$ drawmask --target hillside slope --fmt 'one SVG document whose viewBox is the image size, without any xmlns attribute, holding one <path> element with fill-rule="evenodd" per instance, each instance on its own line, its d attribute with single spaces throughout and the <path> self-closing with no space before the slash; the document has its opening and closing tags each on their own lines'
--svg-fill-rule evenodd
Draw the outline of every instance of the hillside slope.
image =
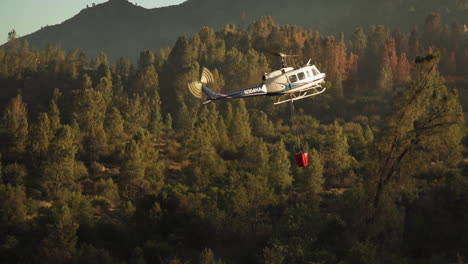
<svg viewBox="0 0 468 264">
<path fill-rule="evenodd" d="M 59 44 L 65 48 L 78 48 L 93 56 L 101 52 L 107 53 L 112 60 L 122 56 L 132 58 L 142 50 L 157 50 L 162 47 L 172 46 L 178 36 L 193 34 L 205 25 L 218 29 L 228 24 L 247 25 L 261 16 L 268 15 L 281 24 L 296 24 L 312 30 L 318 30 L 326 34 L 335 34 L 341 32 L 349 33 L 357 27 L 367 27 L 372 24 L 382 24 L 406 30 L 419 23 L 431 12 L 439 12 L 447 24 L 453 21 L 466 21 L 468 17 L 468 0 L 431 1 L 417 0 L 374 1 L 366 0 L 292 0 L 288 1 L 278 0 L 240 0 L 236 1 L 222 0 L 189 0 L 179 5 L 152 9 L 146 9 L 123 0 L 110 0 L 108 2 L 84 9 L 75 16 L 60 24 L 46 27 L 34 33 L 24 36 L 34 47 L 42 48 L 50 43 Z"/>
</svg>

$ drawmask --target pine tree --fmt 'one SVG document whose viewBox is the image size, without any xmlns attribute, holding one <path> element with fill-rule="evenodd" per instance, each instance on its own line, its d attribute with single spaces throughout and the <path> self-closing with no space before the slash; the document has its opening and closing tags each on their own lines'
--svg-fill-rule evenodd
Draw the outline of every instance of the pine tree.
<svg viewBox="0 0 468 264">
<path fill-rule="evenodd" d="M 320 155 L 323 162 L 325 178 L 332 184 L 343 184 L 346 178 L 346 172 L 351 169 L 355 159 L 349 154 L 349 146 L 347 137 L 339 123 L 336 120 L 333 125 L 326 127 L 324 139 L 320 147 Z"/>
<path fill-rule="evenodd" d="M 243 170 L 248 171 L 246 172 L 252 173 L 260 177 L 265 177 L 263 178 L 269 177 L 269 172 L 270 168 L 269 157 L 270 159 L 269 150 L 267 144 L 262 140 L 258 138 L 253 138 L 251 142 L 242 149 L 240 161 L 242 165 Z"/>
<path fill-rule="evenodd" d="M 73 106 L 74 112 L 73 116 L 79 124 L 80 128 L 83 132 L 88 133 L 94 128 L 100 127 L 99 126 L 104 121 L 107 104 L 104 96 L 102 92 L 96 90 L 91 88 L 92 89 L 83 89 L 74 91 L 74 104 Z"/>
<path fill-rule="evenodd" d="M 27 200 L 25 190 L 23 186 L 14 186 L 9 184 L 5 185 L 0 183 L 0 212 L 2 212 L 0 215 L 0 223 L 4 225 L 16 225 L 20 224 L 26 220 L 27 212 L 26 204 Z"/>
<path fill-rule="evenodd" d="M 395 40 L 396 50 L 396 54 L 398 54 L 407 53 L 409 50 L 409 38 L 407 33 L 403 33 L 398 30 L 396 30 L 392 32 L 391 37 Z"/>
<path fill-rule="evenodd" d="M 273 124 L 271 120 L 269 120 L 268 115 L 262 111 L 259 111 L 254 113 L 250 116 L 252 121 L 251 120 L 252 128 L 252 133 L 257 136 L 264 138 L 271 138 L 275 136 L 275 129 Z"/>
<path fill-rule="evenodd" d="M 245 103 L 242 99 L 235 102 L 235 112 L 231 124 L 229 125 L 230 137 L 232 141 L 235 145 L 239 147 L 249 143 L 252 137 L 251 134 L 251 128 L 249 120 L 249 115 L 245 105 Z"/>
<path fill-rule="evenodd" d="M 76 176 L 76 164 L 75 157 L 77 150 L 77 148 L 74 142 L 74 138 L 71 126 L 65 125 L 60 128 L 55 137 L 50 144 L 46 159 L 43 162 L 41 170 L 42 180 L 42 185 L 48 197 L 55 197 L 60 194 L 60 192 L 66 189 L 70 189 L 74 185 Z"/>
<path fill-rule="evenodd" d="M 50 141 L 52 138 L 53 133 L 51 131 L 51 125 L 47 113 L 40 113 L 37 122 L 31 126 L 30 137 L 29 149 L 31 154 L 35 157 L 39 158 L 45 157 L 49 146 Z"/>
<path fill-rule="evenodd" d="M 150 121 L 150 115 L 151 113 L 149 108 L 149 104 L 146 104 L 143 98 L 138 95 L 134 97 L 130 98 L 126 97 L 125 99 L 123 108 L 121 110 L 122 117 L 124 118 L 124 130 L 127 135 L 134 136 L 141 129 L 147 129 Z"/>
<path fill-rule="evenodd" d="M 380 71 L 377 82 L 377 86 L 380 91 L 388 92 L 392 91 L 393 87 L 393 74 L 389 63 L 385 61 Z"/>
<path fill-rule="evenodd" d="M 324 182 L 323 173 L 324 169 L 322 163 L 319 153 L 315 149 L 309 150 L 309 165 L 303 169 L 300 173 L 303 178 L 306 193 L 307 193 L 313 197 L 317 197 L 320 191 L 322 190 Z"/>
<path fill-rule="evenodd" d="M 127 144 L 121 168 L 120 175 L 120 188 L 122 196 L 128 199 L 133 200 L 139 197 L 144 194 L 148 186 L 148 183 L 145 179 L 145 171 L 146 167 L 144 161 L 144 157 L 139 145 L 135 140 L 133 140 Z"/>
<path fill-rule="evenodd" d="M 291 186 L 293 181 L 293 178 L 290 171 L 290 163 L 289 152 L 287 152 L 286 148 L 283 141 L 281 141 L 270 148 L 270 160 L 269 162 L 270 166 L 269 175 L 268 175 L 270 183 L 274 189 L 279 190 L 277 191 L 282 191 Z"/>
<path fill-rule="evenodd" d="M 16 40 L 17 38 L 17 34 L 15 30 L 14 29 L 8 33 L 8 42 L 11 42 Z"/>
<path fill-rule="evenodd" d="M 124 80 L 125 80 L 129 77 L 130 73 L 130 63 L 127 59 L 123 58 L 120 58 L 116 63 L 114 66 L 115 70 L 114 71 Z"/>
<path fill-rule="evenodd" d="M 375 153 L 372 155 L 375 165 L 370 167 L 372 176 L 368 182 L 368 187 L 371 203 L 368 208 L 367 221 L 375 225 L 370 235 L 379 235 L 387 227 L 382 224 L 386 216 L 384 212 L 385 208 L 392 208 L 391 194 L 396 195 L 401 192 L 391 186 L 402 186 L 409 177 L 415 176 L 430 168 L 432 164 L 442 163 L 446 169 L 455 168 L 461 159 L 460 148 L 460 141 L 462 137 L 463 117 L 462 108 L 458 101 L 457 93 L 448 89 L 439 73 L 434 70 L 440 59 L 440 53 L 437 51 L 423 58 L 418 58 L 416 62 L 415 75 L 407 88 L 402 90 L 400 95 L 395 98 L 395 111 L 388 117 L 377 142 Z"/>
<path fill-rule="evenodd" d="M 150 65 L 142 69 L 137 73 L 137 77 L 134 84 L 134 88 L 133 91 L 140 94 L 142 96 L 146 95 L 147 96 L 154 96 L 158 95 L 159 89 L 159 82 L 158 75 L 153 65 L 151 63 Z"/>
<path fill-rule="evenodd" d="M 365 58 L 364 57 L 367 47 L 367 37 L 362 28 L 357 28 L 354 32 L 352 36 L 351 45 L 351 51 L 355 54 L 361 58 Z"/>
<path fill-rule="evenodd" d="M 214 104 L 211 108 L 203 108 L 199 114 L 199 117 L 195 125 L 194 132 L 190 139 L 186 141 L 187 157 L 191 162 L 187 176 L 190 182 L 201 188 L 207 187 L 212 183 L 222 178 L 226 171 L 224 162 L 220 157 L 215 148 L 218 138 L 217 129 L 216 125 L 218 113 Z"/>
<path fill-rule="evenodd" d="M 124 121 L 121 115 L 119 110 L 117 108 L 113 107 L 106 116 L 104 123 L 104 129 L 108 137 L 109 143 L 111 147 L 110 151 L 113 152 L 120 146 L 122 145 L 125 137 L 124 128 Z"/>
<path fill-rule="evenodd" d="M 91 162 L 99 160 L 100 157 L 105 156 L 109 154 L 108 138 L 103 126 L 103 123 L 96 126 L 92 126 L 83 140 L 84 150 L 86 154 L 85 160 Z"/>
<path fill-rule="evenodd" d="M 384 62 L 382 63 L 388 63 L 389 66 L 392 72 L 392 73 L 396 73 L 396 71 L 398 63 L 398 57 L 396 53 L 396 44 L 394 39 L 393 38 L 389 38 L 385 46 L 384 53 Z"/>
<path fill-rule="evenodd" d="M 375 80 L 375 79 L 379 74 L 379 67 L 375 67 L 376 64 L 382 67 L 384 63 L 386 56 L 382 56 L 384 53 L 386 43 L 388 39 L 388 32 L 386 28 L 382 25 L 376 26 L 371 26 L 371 31 L 368 37 L 368 49 L 366 54 L 364 71 L 368 72 L 367 73 L 366 78 L 370 78 Z"/>
<path fill-rule="evenodd" d="M 79 226 L 74 220 L 69 208 L 65 205 L 60 207 L 54 207 L 52 210 L 51 223 L 47 224 L 47 234 L 39 245 L 39 251 L 43 259 L 49 263 L 65 263 L 71 260 L 76 252 L 76 246 L 78 238 L 77 235 L 77 231 Z"/>
<path fill-rule="evenodd" d="M 101 77 L 99 80 L 99 82 L 96 86 L 95 90 L 101 93 L 106 104 L 107 105 L 111 102 L 113 93 L 113 87 L 112 80 L 110 74 L 110 70 L 108 76 Z"/>
<path fill-rule="evenodd" d="M 148 67 L 152 66 L 154 67 L 155 60 L 155 56 L 152 52 L 147 50 L 148 51 L 144 51 L 140 52 L 140 54 L 138 62 L 138 71 L 140 71 Z"/>
<path fill-rule="evenodd" d="M 53 136 L 54 136 L 56 132 L 61 126 L 60 110 L 59 109 L 57 103 L 57 99 L 53 99 L 49 107 L 48 116 L 50 127 L 50 133 L 49 135 L 51 140 Z M 55 90 L 58 92 L 58 89 Z"/>
<path fill-rule="evenodd" d="M 94 68 L 97 70 L 99 79 L 100 78 L 106 76 L 108 73 L 109 68 L 108 57 L 106 54 L 101 52 L 96 58 Z"/>
<path fill-rule="evenodd" d="M 332 80 L 332 84 L 331 89 L 333 95 L 338 98 L 342 98 L 344 95 L 343 90 L 343 86 L 342 81 L 341 74 L 338 70 L 335 74 L 335 76 Z"/>
<path fill-rule="evenodd" d="M 203 250 L 203 251 L 200 255 L 198 264 L 220 264 L 224 263 L 220 260 L 217 260 L 212 250 L 208 248 L 207 248 Z"/>
<path fill-rule="evenodd" d="M 355 53 L 351 53 L 349 56 L 347 63 L 347 68 L 346 70 L 348 74 L 348 79 L 350 79 L 352 80 L 357 78 L 357 75 L 359 70 L 360 58 L 359 56 L 354 54 Z"/>
<path fill-rule="evenodd" d="M 340 40 L 338 44 L 337 51 L 338 71 L 340 72 L 342 80 L 346 80 L 348 76 L 347 67 L 347 49 L 345 41 L 344 33 L 342 32 L 340 36 Z"/>
<path fill-rule="evenodd" d="M 410 65 L 406 57 L 406 53 L 402 53 L 399 58 L 398 63 L 397 70 L 395 76 L 395 84 L 401 84 L 406 82 L 409 81 L 410 77 Z"/>
<path fill-rule="evenodd" d="M 328 75 L 333 76 L 335 76 L 336 72 L 339 71 L 339 51 L 338 47 L 339 47 L 336 42 L 336 40 L 334 36 L 328 36 L 325 40 L 325 44 L 323 56 L 322 60 L 325 63 L 324 68 Z"/>
<path fill-rule="evenodd" d="M 27 144 L 28 130 L 28 124 L 27 111 L 26 104 L 24 103 L 20 94 L 19 94 L 10 101 L 5 110 L 3 118 L 4 123 L 3 124 L 7 134 L 8 138 L 8 143 L 9 152 L 13 155 L 19 155 L 24 153 L 26 149 Z"/>
<path fill-rule="evenodd" d="M 24 183 L 24 181 L 27 176 L 27 171 L 26 167 L 22 164 L 16 163 L 12 163 L 14 164 L 9 164 L 5 166 L 3 173 L 3 180 L 5 184 L 9 184 L 13 186 L 22 186 Z"/>
</svg>

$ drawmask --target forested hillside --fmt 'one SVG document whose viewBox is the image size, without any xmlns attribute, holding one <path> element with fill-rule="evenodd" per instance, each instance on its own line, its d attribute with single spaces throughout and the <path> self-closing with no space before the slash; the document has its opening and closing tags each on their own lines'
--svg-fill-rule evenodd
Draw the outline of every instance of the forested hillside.
<svg viewBox="0 0 468 264">
<path fill-rule="evenodd" d="M 439 14 L 431 14 L 421 21 L 420 29 L 408 32 L 379 25 L 357 29 L 348 37 L 342 34 L 328 36 L 293 25 L 279 25 L 270 17 L 262 17 L 242 30 L 230 24 L 218 31 L 203 26 L 196 35 L 179 37 L 172 49 L 140 52 L 136 65 L 123 58 L 112 64 L 105 53 L 94 57 L 75 49 L 67 50 L 51 45 L 44 49 L 34 49 L 14 35 L 0 52 L 0 154 L 0 263 L 376 263 L 466 263 L 468 259 L 468 171 L 466 165 L 466 128 L 464 113 L 468 66 L 468 49 L 463 25 L 457 22 L 445 25 Z M 265 54 L 266 49 L 300 55 L 289 64 L 303 65 L 308 59 L 328 75 L 325 94 L 297 102 L 296 128 L 310 156 L 310 166 L 300 169 L 294 162 L 294 134 L 288 105 L 273 106 L 273 98 L 257 98 L 206 104 L 191 96 L 186 85 L 187 81 L 197 79 L 203 66 L 211 69 L 217 82 L 213 89 L 229 89 L 260 82 L 263 73 L 279 67 L 278 58 Z"/>
<path fill-rule="evenodd" d="M 319 31 L 325 34 L 338 34 L 342 32 L 349 35 L 358 27 L 367 28 L 374 24 L 381 24 L 392 29 L 407 31 L 420 24 L 429 13 L 436 12 L 441 15 L 443 23 L 450 24 L 455 21 L 468 21 L 468 0 L 371 0 L 258 0 L 254 1 L 246 0 L 189 0 L 179 5 L 160 8 L 146 9 L 125 0 L 110 0 L 102 4 L 84 7 L 77 15 L 58 25 L 45 25 L 41 30 L 23 37 L 35 48 L 46 48 L 48 44 L 58 45 L 66 49 L 78 48 L 93 58 L 104 51 L 112 62 L 121 57 L 126 57 L 136 62 L 139 50 L 156 50 L 173 46 L 179 36 L 196 34 L 204 25 L 220 31 L 226 24 L 233 24 L 242 29 L 262 16 L 272 16 L 275 21 L 284 24 L 298 25 L 308 30 Z M 18 32 L 22 37 L 25 32 Z"/>
</svg>

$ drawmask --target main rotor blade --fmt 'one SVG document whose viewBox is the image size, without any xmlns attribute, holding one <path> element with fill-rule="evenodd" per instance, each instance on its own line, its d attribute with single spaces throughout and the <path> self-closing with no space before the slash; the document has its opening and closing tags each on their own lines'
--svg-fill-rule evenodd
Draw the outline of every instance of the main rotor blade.
<svg viewBox="0 0 468 264">
<path fill-rule="evenodd" d="M 300 55 L 292 55 L 286 54 L 282 52 L 276 52 L 268 50 L 266 50 L 266 52 L 272 55 L 280 57 L 296 57 Z"/>
</svg>

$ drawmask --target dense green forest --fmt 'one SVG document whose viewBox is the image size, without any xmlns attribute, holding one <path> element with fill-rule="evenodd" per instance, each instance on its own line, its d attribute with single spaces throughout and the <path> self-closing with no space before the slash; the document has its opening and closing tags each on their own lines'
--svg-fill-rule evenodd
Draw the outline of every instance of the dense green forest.
<svg viewBox="0 0 468 264">
<path fill-rule="evenodd" d="M 242 31 L 232 24 L 217 32 L 206 26 L 192 37 L 180 37 L 171 49 L 141 52 L 137 64 L 122 58 L 111 64 L 105 54 L 89 59 L 84 52 L 52 46 L 37 51 L 10 32 L 8 44 L 0 51 L 1 124 L 0 133 L 0 263 L 357 263 L 466 263 L 468 259 L 468 168 L 465 164 L 466 125 L 464 120 L 463 103 L 467 104 L 468 50 L 465 29 L 460 23 L 444 24 L 438 14 L 430 14 L 418 30 L 403 32 L 378 25 L 356 30 L 351 36 L 327 36 L 292 25 L 278 25 L 269 17 L 262 17 Z M 327 76 L 327 91 L 320 96 L 299 101 L 295 124 L 310 156 L 310 166 L 298 168 L 294 161 L 294 138 L 289 105 L 273 106 L 274 98 L 257 98 L 206 104 L 191 96 L 186 86 L 187 81 L 199 78 L 201 67 L 207 67 L 214 73 L 217 90 L 235 88 L 260 82 L 262 74 L 279 67 L 278 58 L 265 54 L 266 49 L 301 55 L 288 63 L 299 67 L 309 59 Z"/>
</svg>

